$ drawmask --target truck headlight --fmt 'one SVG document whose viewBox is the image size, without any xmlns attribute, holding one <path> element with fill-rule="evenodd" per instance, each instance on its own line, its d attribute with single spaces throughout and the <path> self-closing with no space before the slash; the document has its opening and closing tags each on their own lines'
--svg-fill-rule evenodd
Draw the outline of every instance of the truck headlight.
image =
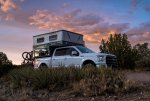
<svg viewBox="0 0 150 101">
<path fill-rule="evenodd" d="M 104 62 L 104 56 L 97 56 L 98 62 Z"/>
</svg>

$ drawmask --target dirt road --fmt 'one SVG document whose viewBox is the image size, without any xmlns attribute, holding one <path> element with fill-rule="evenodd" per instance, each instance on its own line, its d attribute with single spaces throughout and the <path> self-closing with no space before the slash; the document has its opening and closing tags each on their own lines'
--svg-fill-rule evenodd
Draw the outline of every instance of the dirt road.
<svg viewBox="0 0 150 101">
<path fill-rule="evenodd" d="M 125 75 L 127 75 L 127 79 L 136 81 L 145 82 L 150 82 L 150 72 L 130 72 Z"/>
</svg>

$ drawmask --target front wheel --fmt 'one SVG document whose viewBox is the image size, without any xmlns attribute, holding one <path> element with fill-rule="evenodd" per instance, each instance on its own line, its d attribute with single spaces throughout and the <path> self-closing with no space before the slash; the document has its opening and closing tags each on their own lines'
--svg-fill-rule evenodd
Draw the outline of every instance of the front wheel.
<svg viewBox="0 0 150 101">
<path fill-rule="evenodd" d="M 95 64 L 91 63 L 86 63 L 88 64 L 84 64 L 83 67 L 84 68 L 96 68 Z"/>
</svg>

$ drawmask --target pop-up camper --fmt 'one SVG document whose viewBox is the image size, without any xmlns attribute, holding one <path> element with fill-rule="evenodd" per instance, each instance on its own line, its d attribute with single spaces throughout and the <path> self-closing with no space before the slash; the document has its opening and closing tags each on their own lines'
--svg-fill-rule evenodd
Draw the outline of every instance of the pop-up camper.
<svg viewBox="0 0 150 101">
<path fill-rule="evenodd" d="M 38 57 L 39 55 L 39 57 L 44 55 L 44 56 L 51 55 L 52 55 L 52 54 L 54 50 L 54 48 L 65 46 L 80 45 L 84 46 L 83 35 L 76 33 L 64 30 L 60 30 L 58 31 L 52 32 L 38 35 L 34 36 L 33 37 L 33 47 L 34 57 Z M 43 52 L 43 55 L 42 54 Z"/>
<path fill-rule="evenodd" d="M 33 47 L 43 46 L 43 45 L 47 44 L 51 46 L 57 46 L 72 45 L 84 45 L 83 36 L 83 35 L 68 31 L 64 30 L 59 30 L 61 31 L 58 31 L 47 33 L 34 36 L 33 37 Z"/>
</svg>

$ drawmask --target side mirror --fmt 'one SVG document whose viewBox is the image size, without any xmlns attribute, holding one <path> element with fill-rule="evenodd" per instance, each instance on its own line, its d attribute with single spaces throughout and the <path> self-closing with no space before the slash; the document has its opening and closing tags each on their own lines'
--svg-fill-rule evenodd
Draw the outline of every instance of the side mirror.
<svg viewBox="0 0 150 101">
<path fill-rule="evenodd" d="M 73 56 L 78 56 L 78 52 L 76 51 L 72 51 L 71 54 Z"/>
</svg>

